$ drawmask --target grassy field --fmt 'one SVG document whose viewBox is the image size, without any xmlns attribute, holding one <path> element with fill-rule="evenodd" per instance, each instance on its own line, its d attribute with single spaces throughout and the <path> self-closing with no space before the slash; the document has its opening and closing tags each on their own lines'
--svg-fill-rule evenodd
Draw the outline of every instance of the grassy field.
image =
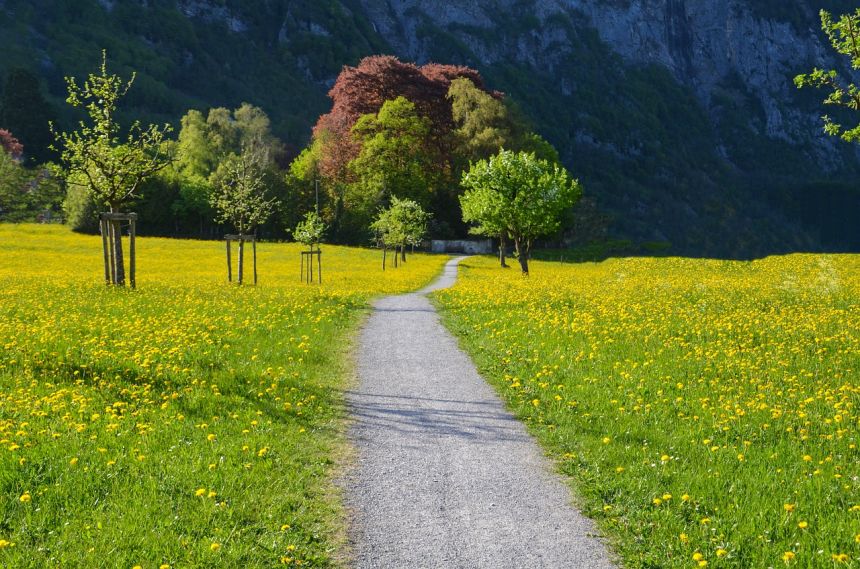
<svg viewBox="0 0 860 569">
<path fill-rule="evenodd" d="M 334 460 L 342 449 L 342 391 L 351 376 L 346 356 L 351 336 L 371 296 L 412 290 L 432 279 L 446 259 L 438 256 L 412 256 L 404 268 L 382 272 L 378 252 L 324 246 L 324 285 L 300 285 L 298 246 L 260 244 L 260 287 L 227 285 L 222 243 L 139 239 L 137 292 L 104 287 L 100 238 L 74 235 L 61 226 L 0 226 L 0 566 L 20 568 L 66 567 L 111 568 L 331 566 L 340 540 L 342 512 L 331 482 Z"/>
<path fill-rule="evenodd" d="M 467 259 L 457 287 L 436 294 L 446 321 L 515 412 L 524 419 L 580 493 L 586 513 L 599 521 L 629 567 L 654 568 L 695 567 L 860 567 L 860 255 L 796 255 L 746 262 L 676 259 L 616 259 L 597 264 L 534 263 L 531 277 L 525 280 L 516 269 L 502 270 L 489 258 Z"/>
</svg>

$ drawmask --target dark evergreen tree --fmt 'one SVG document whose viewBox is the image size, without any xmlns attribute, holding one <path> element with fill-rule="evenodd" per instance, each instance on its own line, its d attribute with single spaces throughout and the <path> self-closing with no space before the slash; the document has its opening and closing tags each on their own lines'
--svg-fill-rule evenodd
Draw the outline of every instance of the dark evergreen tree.
<svg viewBox="0 0 860 569">
<path fill-rule="evenodd" d="M 0 104 L 0 128 L 10 129 L 24 146 L 25 152 L 25 162 L 32 165 L 46 162 L 56 157 L 49 148 L 53 141 L 48 122 L 54 120 L 54 111 L 43 95 L 38 77 L 26 69 L 18 68 L 10 71 L 6 78 Z"/>
</svg>

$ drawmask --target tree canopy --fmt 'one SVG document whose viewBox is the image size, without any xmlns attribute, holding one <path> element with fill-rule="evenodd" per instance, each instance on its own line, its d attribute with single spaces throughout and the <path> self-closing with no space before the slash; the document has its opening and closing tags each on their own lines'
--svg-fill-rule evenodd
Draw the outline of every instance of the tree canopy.
<svg viewBox="0 0 860 569">
<path fill-rule="evenodd" d="M 12 135 L 12 133 L 5 129 L 0 129 L 0 150 L 15 160 L 20 159 L 23 153 L 23 146 L 16 137 Z"/>
<path fill-rule="evenodd" d="M 165 136 L 173 129 L 168 125 L 142 128 L 139 122 L 134 122 L 124 137 L 116 117 L 119 102 L 133 85 L 135 74 L 127 81 L 107 71 L 107 55 L 104 52 L 98 74 L 91 74 L 83 84 L 79 85 L 74 77 L 67 78 L 68 103 L 74 107 L 83 107 L 89 118 L 89 124 L 81 120 L 77 130 L 57 134 L 56 138 L 62 148 L 61 157 L 67 169 L 68 184 L 82 186 L 99 202 L 116 212 L 130 199 L 134 197 L 141 183 L 146 179 L 167 166 L 171 160 L 164 152 Z"/>
<path fill-rule="evenodd" d="M 229 223 L 241 234 L 251 233 L 259 225 L 266 222 L 273 212 L 277 202 L 276 198 L 268 198 L 266 194 L 266 185 L 264 181 L 265 171 L 269 160 L 266 148 L 261 145 L 247 144 L 239 156 L 231 154 L 221 164 L 215 190 L 211 197 L 211 204 L 216 211 L 216 220 L 223 223 Z"/>
<path fill-rule="evenodd" d="M 355 178 L 346 204 L 357 215 L 375 210 L 389 197 L 409 198 L 426 207 L 431 203 L 434 179 L 438 174 L 428 148 L 428 139 L 430 135 L 430 120 L 418 115 L 415 105 L 403 96 L 384 103 L 377 114 L 368 114 L 359 118 L 352 131 L 361 148 L 359 154 L 350 164 L 350 169 Z"/>
<path fill-rule="evenodd" d="M 296 242 L 312 247 L 322 242 L 323 237 L 326 230 L 326 226 L 323 220 L 314 210 L 306 214 L 301 222 L 300 221 L 293 231 L 293 235 Z"/>
<path fill-rule="evenodd" d="M 563 167 L 536 157 L 531 153 L 502 150 L 496 155 L 473 164 L 469 170 L 463 174 L 462 185 L 466 189 L 460 200 L 465 221 L 475 223 L 477 232 L 493 235 L 508 235 L 513 240 L 523 273 L 528 274 L 528 261 L 532 243 L 535 238 L 555 233 L 560 229 L 562 213 L 573 205 L 581 195 L 581 189 L 577 181 L 571 178 Z"/>
<path fill-rule="evenodd" d="M 431 216 L 415 200 L 393 197 L 389 207 L 380 211 L 376 219 L 371 225 L 371 229 L 376 232 L 377 238 L 384 247 L 391 248 L 402 247 L 402 254 L 405 260 L 405 245 L 418 245 L 427 233 L 427 226 Z"/>
</svg>

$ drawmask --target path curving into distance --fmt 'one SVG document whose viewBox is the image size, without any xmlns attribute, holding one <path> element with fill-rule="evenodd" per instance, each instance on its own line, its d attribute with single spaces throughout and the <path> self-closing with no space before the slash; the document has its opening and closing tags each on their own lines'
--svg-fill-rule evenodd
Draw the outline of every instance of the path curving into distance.
<svg viewBox="0 0 860 569">
<path fill-rule="evenodd" d="M 383 298 L 374 304 L 372 315 L 361 331 L 357 357 L 359 385 L 347 394 L 353 421 L 349 436 L 357 451 L 356 463 L 344 481 L 346 502 L 352 517 L 349 535 L 355 569 L 613 568 L 607 548 L 596 536 L 593 524 L 574 509 L 568 488 L 519 421 L 513 417 L 442 324 L 426 293 L 454 284 L 460 258 L 447 263 L 443 274 L 434 284 L 416 293 Z"/>
</svg>

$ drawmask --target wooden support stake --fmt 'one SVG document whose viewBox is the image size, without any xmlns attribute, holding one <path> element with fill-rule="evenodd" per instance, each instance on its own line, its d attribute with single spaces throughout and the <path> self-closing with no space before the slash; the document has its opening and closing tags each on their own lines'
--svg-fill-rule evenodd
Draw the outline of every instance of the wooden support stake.
<svg viewBox="0 0 860 569">
<path fill-rule="evenodd" d="M 106 223 L 105 219 L 100 219 L 100 230 L 102 238 L 105 281 L 106 285 L 111 284 L 110 264 L 108 246 L 108 239 Z"/>
<path fill-rule="evenodd" d="M 227 266 L 228 272 L 228 282 L 232 283 L 232 271 L 231 248 L 231 244 L 230 240 L 227 240 L 226 243 Z"/>
<path fill-rule="evenodd" d="M 321 250 L 318 246 L 317 252 L 318 266 L 318 279 L 320 284 L 322 283 L 321 262 Z"/>
<path fill-rule="evenodd" d="M 253 277 L 254 283 L 256 286 L 258 280 L 257 273 L 257 267 L 256 244 L 256 240 L 252 240 L 253 256 Z"/>
<path fill-rule="evenodd" d="M 129 273 L 130 287 L 135 290 L 136 287 L 136 251 L 135 247 L 136 229 L 136 223 L 133 218 L 130 222 L 130 231 L 129 254 Z"/>
<path fill-rule="evenodd" d="M 238 278 L 238 284 L 241 285 L 243 284 L 244 260 L 244 240 L 240 238 L 238 249 L 238 266 L 237 270 Z"/>
<path fill-rule="evenodd" d="M 117 276 L 115 264 L 115 232 L 114 222 L 107 220 L 105 222 L 108 228 L 109 240 L 108 239 L 109 247 L 110 271 L 111 276 L 110 280 L 111 284 L 117 284 Z"/>
</svg>

